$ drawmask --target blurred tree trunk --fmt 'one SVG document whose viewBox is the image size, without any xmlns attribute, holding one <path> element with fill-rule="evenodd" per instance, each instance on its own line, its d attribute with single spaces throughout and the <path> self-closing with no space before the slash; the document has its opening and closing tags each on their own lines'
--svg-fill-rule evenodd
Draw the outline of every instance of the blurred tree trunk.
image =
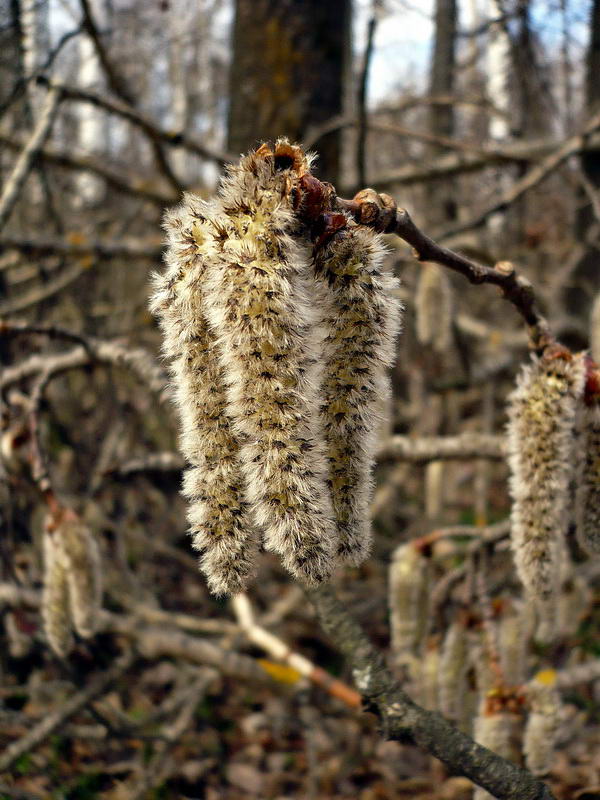
<svg viewBox="0 0 600 800">
<path fill-rule="evenodd" d="M 309 127 L 323 123 L 344 112 L 343 100 L 351 49 L 350 25 L 351 21 L 351 0 L 329 3 L 322 0 L 236 0 L 236 12 L 233 36 L 233 57 L 230 75 L 230 106 L 228 136 L 228 150 L 235 154 L 243 152 L 261 141 L 284 135 L 300 141 Z M 335 182 L 339 179 L 341 135 L 335 131 L 319 141 L 319 159 L 316 170 L 321 178 Z"/>
<path fill-rule="evenodd" d="M 578 240 L 585 244 L 585 253 L 575 268 L 569 286 L 565 288 L 565 298 L 567 307 L 570 312 L 580 317 L 588 314 L 594 298 L 600 290 L 600 278 L 598 268 L 600 249 L 598 242 L 600 227 L 587 193 L 582 191 L 580 195 L 580 204 L 576 220 L 576 233 Z M 588 50 L 586 58 L 586 77 L 585 118 L 600 110 L 600 0 L 593 0 L 590 15 L 590 34 Z M 586 151 L 581 154 L 580 161 L 582 172 L 590 190 L 600 194 L 600 149 Z"/>
<path fill-rule="evenodd" d="M 453 94 L 455 83 L 457 9 L 455 0 L 436 0 L 435 13 L 435 34 L 431 66 L 429 91 L 431 96 L 444 96 Z M 435 225 L 456 218 L 456 206 L 452 181 L 447 180 L 431 182 L 426 188 L 430 222 Z M 434 105 L 430 106 L 429 126 L 431 134 L 451 138 L 454 133 L 454 109 L 452 105 Z M 433 155 L 441 151 L 435 148 Z"/>
</svg>

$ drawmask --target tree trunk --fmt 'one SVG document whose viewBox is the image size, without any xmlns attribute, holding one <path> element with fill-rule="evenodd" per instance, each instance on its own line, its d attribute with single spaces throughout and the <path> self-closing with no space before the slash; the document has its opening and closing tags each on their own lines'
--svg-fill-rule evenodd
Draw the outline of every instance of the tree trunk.
<svg viewBox="0 0 600 800">
<path fill-rule="evenodd" d="M 456 0 L 436 0 L 435 17 L 435 35 L 431 67 L 429 92 L 433 96 L 450 95 L 454 92 L 455 78 L 455 55 L 457 15 Z M 427 189 L 427 203 L 432 224 L 437 225 L 456 218 L 456 208 L 453 188 L 450 181 L 446 180 L 442 182 L 432 182 Z M 451 104 L 445 105 L 431 105 L 430 110 L 429 127 L 432 134 L 451 138 L 454 133 L 454 109 Z M 437 148 L 433 155 L 439 153 Z"/>
<path fill-rule="evenodd" d="M 233 58 L 230 75 L 230 102 L 228 148 L 231 153 L 241 153 L 262 141 L 285 135 L 294 140 L 301 140 L 309 127 L 320 124 L 343 112 L 344 85 L 350 56 L 351 1 L 347 0 L 331 3 L 320 0 L 236 0 L 236 12 L 233 36 Z M 341 136 L 336 132 L 324 137 L 319 144 L 319 159 L 316 170 L 320 178 L 336 182 L 339 177 Z"/>
</svg>

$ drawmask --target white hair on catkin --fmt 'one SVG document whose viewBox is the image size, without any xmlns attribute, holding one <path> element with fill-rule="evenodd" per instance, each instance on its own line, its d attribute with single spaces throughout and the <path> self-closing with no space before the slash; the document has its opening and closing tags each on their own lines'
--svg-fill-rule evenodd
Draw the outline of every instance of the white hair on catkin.
<svg viewBox="0 0 600 800">
<path fill-rule="evenodd" d="M 214 222 L 216 213 L 215 206 L 188 194 L 182 205 L 167 214 L 165 222 L 168 238 L 166 257 L 167 269 L 163 275 L 155 275 L 151 309 L 158 318 L 164 336 L 163 351 L 170 360 L 174 391 L 181 422 L 180 447 L 190 466 L 184 476 L 183 493 L 189 501 L 188 516 L 194 548 L 201 552 L 200 565 L 211 591 L 218 595 L 241 592 L 253 570 L 258 546 L 258 536 L 252 525 L 244 496 L 239 455 L 239 441 L 232 428 L 225 391 L 225 380 L 212 333 L 209 329 L 203 303 L 205 277 L 208 261 L 215 256 Z"/>
<path fill-rule="evenodd" d="M 256 523 L 264 529 L 266 547 L 280 554 L 287 569 L 306 583 L 317 583 L 330 575 L 335 563 L 337 536 L 326 478 L 326 464 L 319 408 L 320 307 L 314 300 L 310 240 L 297 221 L 291 202 L 292 181 L 308 170 L 308 161 L 300 149 L 278 141 L 273 153 L 265 147 L 243 158 L 239 164 L 231 167 L 221 183 L 215 213 L 211 215 L 207 242 L 198 248 L 207 253 L 204 301 L 207 317 L 216 341 L 226 389 L 228 409 L 240 440 L 240 462 L 247 495 Z"/>
<path fill-rule="evenodd" d="M 439 695 L 440 709 L 443 714 L 456 721 L 462 718 L 462 711 L 467 689 L 467 682 L 469 645 L 466 627 L 462 621 L 454 621 L 446 632 L 442 645 L 440 662 L 439 683 Z"/>
<path fill-rule="evenodd" d="M 383 421 L 381 411 L 390 392 L 390 382 L 386 370 L 393 363 L 400 318 L 400 302 L 393 296 L 399 282 L 382 267 L 385 250 L 382 236 L 367 228 L 359 226 L 348 215 L 345 227 L 334 234 L 324 247 L 315 249 L 315 278 L 325 299 L 325 305 L 321 407 L 329 465 L 329 481 L 339 533 L 339 556 L 353 564 L 360 564 L 369 555 L 371 532 L 369 507 L 372 485 L 372 473 L 378 433 Z"/>
<path fill-rule="evenodd" d="M 580 437 L 578 445 L 577 485 L 575 504 L 575 515 L 577 538 L 582 548 L 591 555 L 600 555 L 600 403 L 595 398 L 590 405 L 583 405 L 579 415 L 578 426 Z"/>
<path fill-rule="evenodd" d="M 557 595 L 560 579 L 560 562 L 564 548 L 570 498 L 570 484 L 574 474 L 576 413 L 583 392 L 585 371 L 583 358 L 555 348 L 523 368 L 515 390 L 508 400 L 508 460 L 511 472 L 510 487 L 513 503 L 511 515 L 511 544 L 516 567 L 529 599 L 536 607 L 539 618 L 537 637 L 544 640 L 551 636 L 554 628 Z"/>
<path fill-rule="evenodd" d="M 41 612 L 45 636 L 50 648 L 60 657 L 65 657 L 73 647 L 73 641 L 69 597 L 69 590 L 66 571 L 64 567 L 52 532 L 46 528 L 43 534 L 44 574 L 44 581 L 42 595 Z"/>
</svg>

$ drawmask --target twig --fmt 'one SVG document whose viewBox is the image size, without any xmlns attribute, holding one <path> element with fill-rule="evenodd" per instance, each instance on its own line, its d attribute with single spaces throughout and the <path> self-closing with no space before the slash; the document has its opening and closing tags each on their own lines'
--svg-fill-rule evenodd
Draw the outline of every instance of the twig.
<svg viewBox="0 0 600 800">
<path fill-rule="evenodd" d="M 373 189 L 364 189 L 350 201 L 339 198 L 333 200 L 332 205 L 354 215 L 357 221 L 386 233 L 394 233 L 412 246 L 420 262 L 434 262 L 460 273 L 474 284 L 490 283 L 502 289 L 505 299 L 512 303 L 529 327 L 530 342 L 535 349 L 542 350 L 554 341 L 546 321 L 537 307 L 534 290 L 530 281 L 518 274 L 511 262 L 500 262 L 494 267 L 487 267 L 439 245 L 416 226 L 405 209 L 397 209 L 394 200 L 387 195 L 378 195 Z"/>
<path fill-rule="evenodd" d="M 49 93 L 40 114 L 39 119 L 28 141 L 17 160 L 0 196 L 0 231 L 5 226 L 36 158 L 50 132 L 61 98 L 60 90 L 53 88 Z"/>
<path fill-rule="evenodd" d="M 97 55 L 108 82 L 110 89 L 125 102 L 135 107 L 134 96 L 124 78 L 115 68 L 109 57 L 99 32 L 90 7 L 89 0 L 80 0 L 83 16 L 82 25 L 84 30 L 91 38 Z M 148 131 L 150 142 L 155 159 L 159 169 L 175 190 L 177 194 L 181 194 L 183 187 L 172 169 L 164 152 L 159 139 Z"/>
<path fill-rule="evenodd" d="M 488 218 L 494 214 L 507 209 L 526 193 L 537 186 L 553 172 L 557 169 L 571 156 L 581 151 L 584 147 L 591 134 L 600 129 L 600 113 L 596 113 L 588 122 L 579 133 L 570 138 L 548 156 L 539 164 L 535 166 L 503 194 L 500 199 L 490 205 L 470 220 L 451 227 L 442 232 L 438 238 L 446 239 L 479 227 L 485 223 Z"/>
<path fill-rule="evenodd" d="M 131 348 L 121 342 L 100 340 L 86 336 L 86 346 L 79 346 L 67 352 L 54 355 L 36 354 L 14 366 L 4 369 L 0 378 L 0 391 L 16 383 L 44 373 L 54 376 L 75 368 L 79 368 L 92 363 L 108 364 L 129 369 L 154 392 L 164 399 L 168 396 L 167 381 L 166 375 L 149 352 L 141 348 Z"/>
<path fill-rule="evenodd" d="M 239 625 L 250 640 L 255 644 L 263 649 L 274 658 L 286 664 L 300 676 L 306 677 L 315 684 L 323 688 L 331 695 L 341 700 L 351 708 L 359 708 L 361 703 L 358 693 L 332 676 L 324 670 L 293 650 L 279 638 L 255 622 L 254 615 L 248 596 L 242 592 L 232 598 L 231 603 Z"/>
<path fill-rule="evenodd" d="M 502 459 L 506 453 L 503 438 L 497 435 L 474 433 L 469 432 L 454 436 L 440 437 L 426 437 L 412 438 L 408 436 L 394 435 L 383 444 L 377 455 L 379 460 L 399 460 L 413 462 L 427 462 L 436 460 L 455 459 L 466 460 L 474 458 L 481 458 Z"/>
<path fill-rule="evenodd" d="M 70 86 L 56 81 L 52 81 L 42 77 L 38 81 L 48 87 L 59 87 L 65 100 L 88 103 L 121 117 L 140 129 L 149 136 L 155 136 L 171 147 L 181 147 L 205 160 L 213 161 L 222 166 L 235 160 L 234 156 L 214 150 L 208 147 L 200 140 L 182 131 L 175 131 L 162 129 L 152 120 L 125 102 L 92 91 Z"/>
<path fill-rule="evenodd" d="M 373 51 L 375 34 L 378 20 L 377 9 L 377 0 L 374 0 L 372 14 L 368 22 L 367 37 L 358 91 L 358 124 L 356 157 L 358 180 L 360 186 L 366 185 L 366 144 L 368 131 L 367 118 L 367 98 L 369 74 Z"/>
<path fill-rule="evenodd" d="M 85 273 L 91 269 L 96 265 L 86 263 L 77 263 L 72 265 L 63 271 L 55 278 L 22 294 L 1 305 L 0 306 L 0 317 L 6 317 L 20 312 L 46 300 L 69 286 L 77 280 Z"/>
<path fill-rule="evenodd" d="M 308 591 L 317 610 L 324 629 L 349 661 L 357 687 L 360 691 L 367 708 L 378 715 L 382 726 L 382 734 L 387 739 L 413 742 L 446 764 L 453 773 L 466 776 L 501 800 L 555 800 L 549 789 L 528 772 L 479 745 L 437 713 L 426 710 L 415 703 L 394 681 L 384 664 L 382 658 L 360 628 L 338 601 L 330 586 L 322 586 Z"/>
<path fill-rule="evenodd" d="M 89 172 L 101 178 L 111 187 L 123 193 L 144 199 L 162 206 L 171 204 L 177 201 L 179 194 L 172 192 L 162 191 L 158 188 L 153 188 L 152 181 L 128 174 L 127 170 L 107 167 L 104 160 L 96 159 L 89 155 L 82 155 L 63 151 L 51 146 L 47 145 L 39 150 L 38 157 L 44 162 L 65 168 Z M 0 131 L 0 143 L 12 150 L 19 150 L 23 147 L 19 140 Z"/>
<path fill-rule="evenodd" d="M 49 714 L 20 739 L 10 744 L 0 755 L 0 772 L 8 770 L 20 756 L 38 746 L 52 734 L 60 726 L 94 699 L 106 691 L 110 685 L 129 669 L 134 659 L 132 653 L 126 653 L 105 670 L 91 679 L 87 686 L 74 694 L 57 710 Z"/>
<path fill-rule="evenodd" d="M 3 235 L 1 245 L 2 250 L 17 250 L 25 254 L 38 255 L 94 256 L 99 259 L 128 258 L 147 260 L 159 263 L 162 255 L 162 248 L 153 241 L 108 241 L 92 240 L 79 233 L 67 234 L 64 239 L 43 239 L 29 238 L 25 239 L 11 234 Z"/>
</svg>

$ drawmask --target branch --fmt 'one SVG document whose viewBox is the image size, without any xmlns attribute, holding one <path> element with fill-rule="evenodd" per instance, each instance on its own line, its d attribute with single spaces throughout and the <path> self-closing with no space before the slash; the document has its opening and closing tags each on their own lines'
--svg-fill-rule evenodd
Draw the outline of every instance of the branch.
<svg viewBox="0 0 600 800">
<path fill-rule="evenodd" d="M 66 721 L 83 708 L 91 701 L 106 691 L 110 685 L 129 669 L 133 662 L 133 657 L 131 653 L 127 653 L 116 661 L 106 670 L 92 678 L 87 686 L 75 693 L 55 711 L 45 717 L 20 739 L 10 744 L 0 755 L 0 772 L 9 769 L 19 757 L 36 747 L 44 741 L 58 728 Z"/>
<path fill-rule="evenodd" d="M 313 683 L 324 689 L 332 696 L 341 700 L 348 706 L 352 708 L 359 708 L 361 703 L 360 695 L 348 686 L 332 676 L 324 670 L 293 650 L 279 638 L 256 622 L 254 617 L 254 613 L 248 597 L 245 593 L 240 593 L 232 597 L 231 603 L 239 625 L 251 642 L 264 650 L 276 659 L 281 661 L 298 674 L 297 677 L 306 677 Z"/>
<path fill-rule="evenodd" d="M 54 88 L 49 92 L 37 123 L 28 141 L 17 160 L 11 174 L 7 180 L 0 198 L 0 231 L 5 226 L 37 156 L 50 132 L 61 98 L 60 90 Z"/>
<path fill-rule="evenodd" d="M 24 254 L 41 256 L 46 255 L 87 256 L 94 256 L 100 259 L 122 258 L 147 260 L 160 263 L 163 248 L 151 241 L 147 242 L 133 240 L 129 241 L 109 241 L 89 240 L 85 235 L 77 233 L 70 233 L 63 239 L 41 239 L 29 238 L 25 239 L 11 234 L 3 236 L 0 248 L 4 250 L 18 250 Z"/>
<path fill-rule="evenodd" d="M 173 131 L 160 128 L 154 121 L 125 102 L 114 98 L 104 96 L 99 93 L 70 86 L 41 76 L 38 81 L 49 88 L 56 87 L 60 89 L 65 100 L 88 103 L 121 117 L 140 129 L 148 136 L 157 138 L 171 147 L 181 147 L 193 153 L 203 159 L 212 161 L 222 166 L 235 160 L 234 156 L 209 148 L 200 140 L 182 131 Z"/>
<path fill-rule="evenodd" d="M 571 156 L 582 151 L 588 141 L 590 136 L 600 128 L 600 113 L 596 113 L 587 123 L 580 132 L 566 141 L 539 164 L 534 167 L 504 193 L 499 200 L 490 205 L 468 222 L 459 224 L 448 229 L 439 236 L 442 240 L 479 227 L 491 216 L 496 213 L 505 210 L 527 192 L 539 185 L 542 181 L 555 171 Z"/>
<path fill-rule="evenodd" d="M 497 435 L 474 433 L 469 432 L 454 436 L 440 437 L 424 437 L 412 438 L 408 436 L 394 435 L 384 442 L 377 455 L 378 460 L 395 460 L 419 463 L 445 459 L 464 460 L 476 458 L 502 459 L 505 455 L 505 447 L 503 438 Z"/>
<path fill-rule="evenodd" d="M 533 287 L 529 280 L 518 274 L 511 262 L 499 262 L 494 268 L 485 266 L 439 245 L 416 226 L 405 209 L 396 209 L 395 201 L 387 195 L 378 195 L 373 189 L 364 189 L 356 195 L 352 201 L 335 198 L 331 200 L 332 206 L 351 213 L 359 223 L 367 225 L 386 233 L 394 233 L 412 246 L 419 261 L 434 262 L 460 273 L 474 284 L 490 283 L 502 289 L 505 299 L 512 303 L 528 325 L 531 345 L 540 351 L 554 341 L 546 321 L 538 309 Z"/>
<path fill-rule="evenodd" d="M 103 162 L 88 155 L 80 155 L 64 152 L 56 148 L 47 146 L 38 152 L 38 156 L 47 163 L 70 169 L 87 171 L 103 179 L 110 186 L 118 191 L 155 203 L 161 206 L 173 204 L 179 199 L 177 194 L 152 188 L 148 180 L 133 176 L 128 176 L 124 170 L 117 171 L 106 167 Z M 0 131 L 0 143 L 12 150 L 19 150 L 23 147 L 19 140 Z"/>
<path fill-rule="evenodd" d="M 437 713 L 426 710 L 415 703 L 394 681 L 384 664 L 382 658 L 360 628 L 338 601 L 329 585 L 309 590 L 309 595 L 318 612 L 322 625 L 334 643 L 347 658 L 352 668 L 354 679 L 368 710 L 377 714 L 382 725 L 382 734 L 387 739 L 414 743 L 443 762 L 455 774 L 465 776 L 501 800 L 554 800 L 554 796 L 546 786 L 535 778 L 531 774 L 476 743 Z"/>
<path fill-rule="evenodd" d="M 4 390 L 15 383 L 28 379 L 42 373 L 55 376 L 71 369 L 78 368 L 93 363 L 109 364 L 118 367 L 124 367 L 130 370 L 154 392 L 164 399 L 168 396 L 167 377 L 149 352 L 141 348 L 132 348 L 120 342 L 100 340 L 89 337 L 86 341 L 86 346 L 79 346 L 67 352 L 54 355 L 42 354 L 34 354 L 24 361 L 12 367 L 4 369 L 0 377 L 0 389 Z"/>
<path fill-rule="evenodd" d="M 116 70 L 109 57 L 96 25 L 88 0 L 80 0 L 83 16 L 82 25 L 84 30 L 91 38 L 97 55 L 107 79 L 110 89 L 125 102 L 131 105 L 135 105 L 134 96 L 129 87 L 126 80 Z M 149 134 L 152 148 L 156 162 L 160 170 L 178 194 L 182 192 L 183 188 L 173 171 L 166 157 L 158 138 Z"/>
</svg>

